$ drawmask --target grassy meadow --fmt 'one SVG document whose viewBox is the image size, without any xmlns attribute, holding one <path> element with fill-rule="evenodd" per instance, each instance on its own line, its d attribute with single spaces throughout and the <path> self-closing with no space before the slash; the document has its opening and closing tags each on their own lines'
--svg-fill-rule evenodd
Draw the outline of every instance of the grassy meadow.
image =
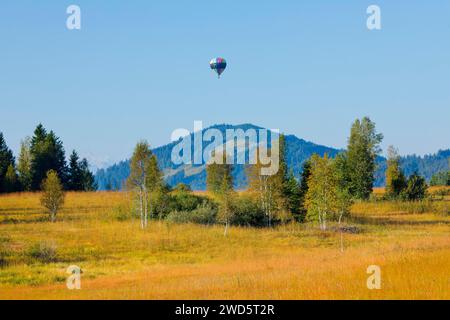
<svg viewBox="0 0 450 320">
<path fill-rule="evenodd" d="M 0 299 L 450 299 L 450 203 L 449 190 L 433 189 L 434 199 L 418 203 L 405 203 L 377 200 L 353 204 L 351 217 L 344 222 L 344 228 L 331 223 L 327 231 L 320 231 L 316 225 L 295 223 L 279 226 L 273 229 L 259 228 L 232 227 L 227 237 L 223 236 L 223 225 L 211 225 L 180 224 L 151 220 L 148 230 L 140 230 L 138 217 L 129 217 L 129 197 L 125 192 L 67 193 L 64 209 L 58 214 L 57 223 L 50 223 L 39 202 L 39 193 L 0 195 Z M 382 289 L 370 291 L 365 284 L 369 275 L 365 272 L 369 265 L 380 265 L 382 274 Z M 81 290 L 70 290 L 66 288 L 67 269 L 71 264 L 82 268 Z M 373 198 L 379 197 L 384 190 L 376 189 Z"/>
</svg>

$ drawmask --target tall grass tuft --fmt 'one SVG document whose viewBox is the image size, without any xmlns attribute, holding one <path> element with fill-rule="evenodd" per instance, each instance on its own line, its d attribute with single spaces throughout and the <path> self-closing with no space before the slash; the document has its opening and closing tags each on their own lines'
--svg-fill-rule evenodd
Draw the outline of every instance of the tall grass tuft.
<svg viewBox="0 0 450 320">
<path fill-rule="evenodd" d="M 29 257 L 42 263 L 49 263 L 56 262 L 57 260 L 57 248 L 55 244 L 53 242 L 49 241 L 39 241 L 41 242 L 34 243 L 28 250 L 27 254 Z"/>
</svg>

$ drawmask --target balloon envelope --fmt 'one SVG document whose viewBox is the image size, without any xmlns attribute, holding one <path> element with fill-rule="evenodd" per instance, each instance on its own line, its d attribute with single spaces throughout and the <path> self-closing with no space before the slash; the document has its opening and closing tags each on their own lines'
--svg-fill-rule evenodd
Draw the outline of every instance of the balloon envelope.
<svg viewBox="0 0 450 320">
<path fill-rule="evenodd" d="M 227 63 L 225 59 L 218 57 L 220 58 L 215 58 L 210 61 L 210 65 L 211 69 L 215 71 L 218 74 L 219 78 L 222 73 L 223 73 L 227 66 Z"/>
</svg>

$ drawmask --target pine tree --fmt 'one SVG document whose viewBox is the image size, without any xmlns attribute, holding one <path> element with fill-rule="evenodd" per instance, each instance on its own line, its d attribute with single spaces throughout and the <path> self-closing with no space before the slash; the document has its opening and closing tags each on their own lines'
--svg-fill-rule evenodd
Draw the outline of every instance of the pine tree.
<svg viewBox="0 0 450 320">
<path fill-rule="evenodd" d="M 79 164 L 82 176 L 82 191 L 94 191 L 98 189 L 97 183 L 96 183 L 94 175 L 89 169 L 89 164 L 87 160 L 88 159 L 83 158 Z"/>
<path fill-rule="evenodd" d="M 290 198 L 295 195 L 290 194 L 295 191 L 295 187 L 291 185 L 294 181 L 289 181 L 288 167 L 286 161 L 286 150 L 285 137 L 282 133 L 278 138 L 279 150 L 278 158 L 279 168 L 277 172 L 273 178 L 275 186 L 275 196 L 277 203 L 277 211 L 292 214 L 291 209 L 294 209 L 296 212 L 296 208 L 291 208 L 294 204 L 294 203 Z"/>
<path fill-rule="evenodd" d="M 305 203 L 306 199 L 306 195 L 308 191 L 308 182 L 311 175 L 311 163 L 310 158 L 303 163 L 302 173 L 301 174 L 299 186 L 299 199 L 300 203 L 299 210 L 299 221 L 304 221 L 307 211 Z"/>
<path fill-rule="evenodd" d="M 0 131 L 0 193 L 5 192 L 5 180 L 7 172 L 10 166 L 14 167 L 15 160 L 12 152 L 8 147 L 6 144 L 5 140 L 2 133 Z"/>
<path fill-rule="evenodd" d="M 56 135 L 52 130 L 47 136 L 48 152 L 48 160 L 51 165 L 51 169 L 56 171 L 64 187 L 67 185 L 67 167 L 65 155 L 65 152 L 62 141 Z"/>
<path fill-rule="evenodd" d="M 65 153 L 62 142 L 53 132 L 47 133 L 41 123 L 36 128 L 32 137 L 30 150 L 31 156 L 31 174 L 32 178 L 31 185 L 31 190 L 39 190 L 41 183 L 49 170 L 55 170 L 64 187 L 67 185 L 67 167 L 65 157 Z"/>
<path fill-rule="evenodd" d="M 294 174 L 291 170 L 284 184 L 284 195 L 287 201 L 287 209 L 294 217 L 298 221 L 302 221 L 301 210 L 301 196 L 299 184 L 296 179 Z"/>
<path fill-rule="evenodd" d="M 80 164 L 79 157 L 76 151 L 74 149 L 72 153 L 70 156 L 69 161 L 68 176 L 68 180 L 67 189 L 70 190 L 75 191 L 79 191 L 84 190 L 83 179 L 83 173 L 81 167 L 80 169 Z"/>
<path fill-rule="evenodd" d="M 31 154 L 31 138 L 27 137 L 21 141 L 20 153 L 19 156 L 17 170 L 18 170 L 19 180 L 21 187 L 23 191 L 31 191 L 32 176 L 31 171 L 31 161 L 32 163 Z"/>
<path fill-rule="evenodd" d="M 379 145 L 383 139 L 383 135 L 376 133 L 375 125 L 369 118 L 365 117 L 361 120 L 357 119 L 352 125 L 351 132 L 348 144 L 347 154 L 350 183 L 350 191 L 353 197 L 360 199 L 368 199 L 372 192 L 374 180 L 374 174 L 376 169 L 376 165 L 375 161 L 377 156 L 380 151 Z"/>
</svg>

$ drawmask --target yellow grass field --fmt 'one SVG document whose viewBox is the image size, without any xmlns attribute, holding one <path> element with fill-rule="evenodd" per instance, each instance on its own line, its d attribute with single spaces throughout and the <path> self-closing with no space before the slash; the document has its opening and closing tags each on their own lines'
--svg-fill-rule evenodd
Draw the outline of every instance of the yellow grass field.
<svg viewBox="0 0 450 320">
<path fill-rule="evenodd" d="M 159 221 L 151 221 L 148 230 L 141 231 L 138 219 L 121 219 L 121 213 L 128 204 L 127 193 L 99 192 L 95 193 L 67 193 L 65 206 L 56 223 L 49 223 L 39 203 L 39 194 L 16 194 L 0 196 L 0 282 L 0 299 L 450 299 L 450 233 L 449 198 L 444 196 L 432 203 L 424 203 L 416 206 L 389 202 L 356 203 L 352 209 L 352 218 L 345 222 L 347 232 L 341 233 L 335 225 L 330 225 L 329 230 L 321 233 L 315 225 L 294 223 L 271 229 L 261 229 L 232 227 L 227 237 L 223 237 L 223 226 L 180 225 Z M 66 288 L 67 269 L 71 264 L 82 268 L 81 290 L 70 290 Z M 380 265 L 382 286 L 380 290 L 368 290 L 366 283 L 368 277 L 367 268 L 371 265 Z M 42 261 L 30 254 L 32 248 L 43 244 L 54 249 L 57 255 L 53 261 Z"/>
</svg>

